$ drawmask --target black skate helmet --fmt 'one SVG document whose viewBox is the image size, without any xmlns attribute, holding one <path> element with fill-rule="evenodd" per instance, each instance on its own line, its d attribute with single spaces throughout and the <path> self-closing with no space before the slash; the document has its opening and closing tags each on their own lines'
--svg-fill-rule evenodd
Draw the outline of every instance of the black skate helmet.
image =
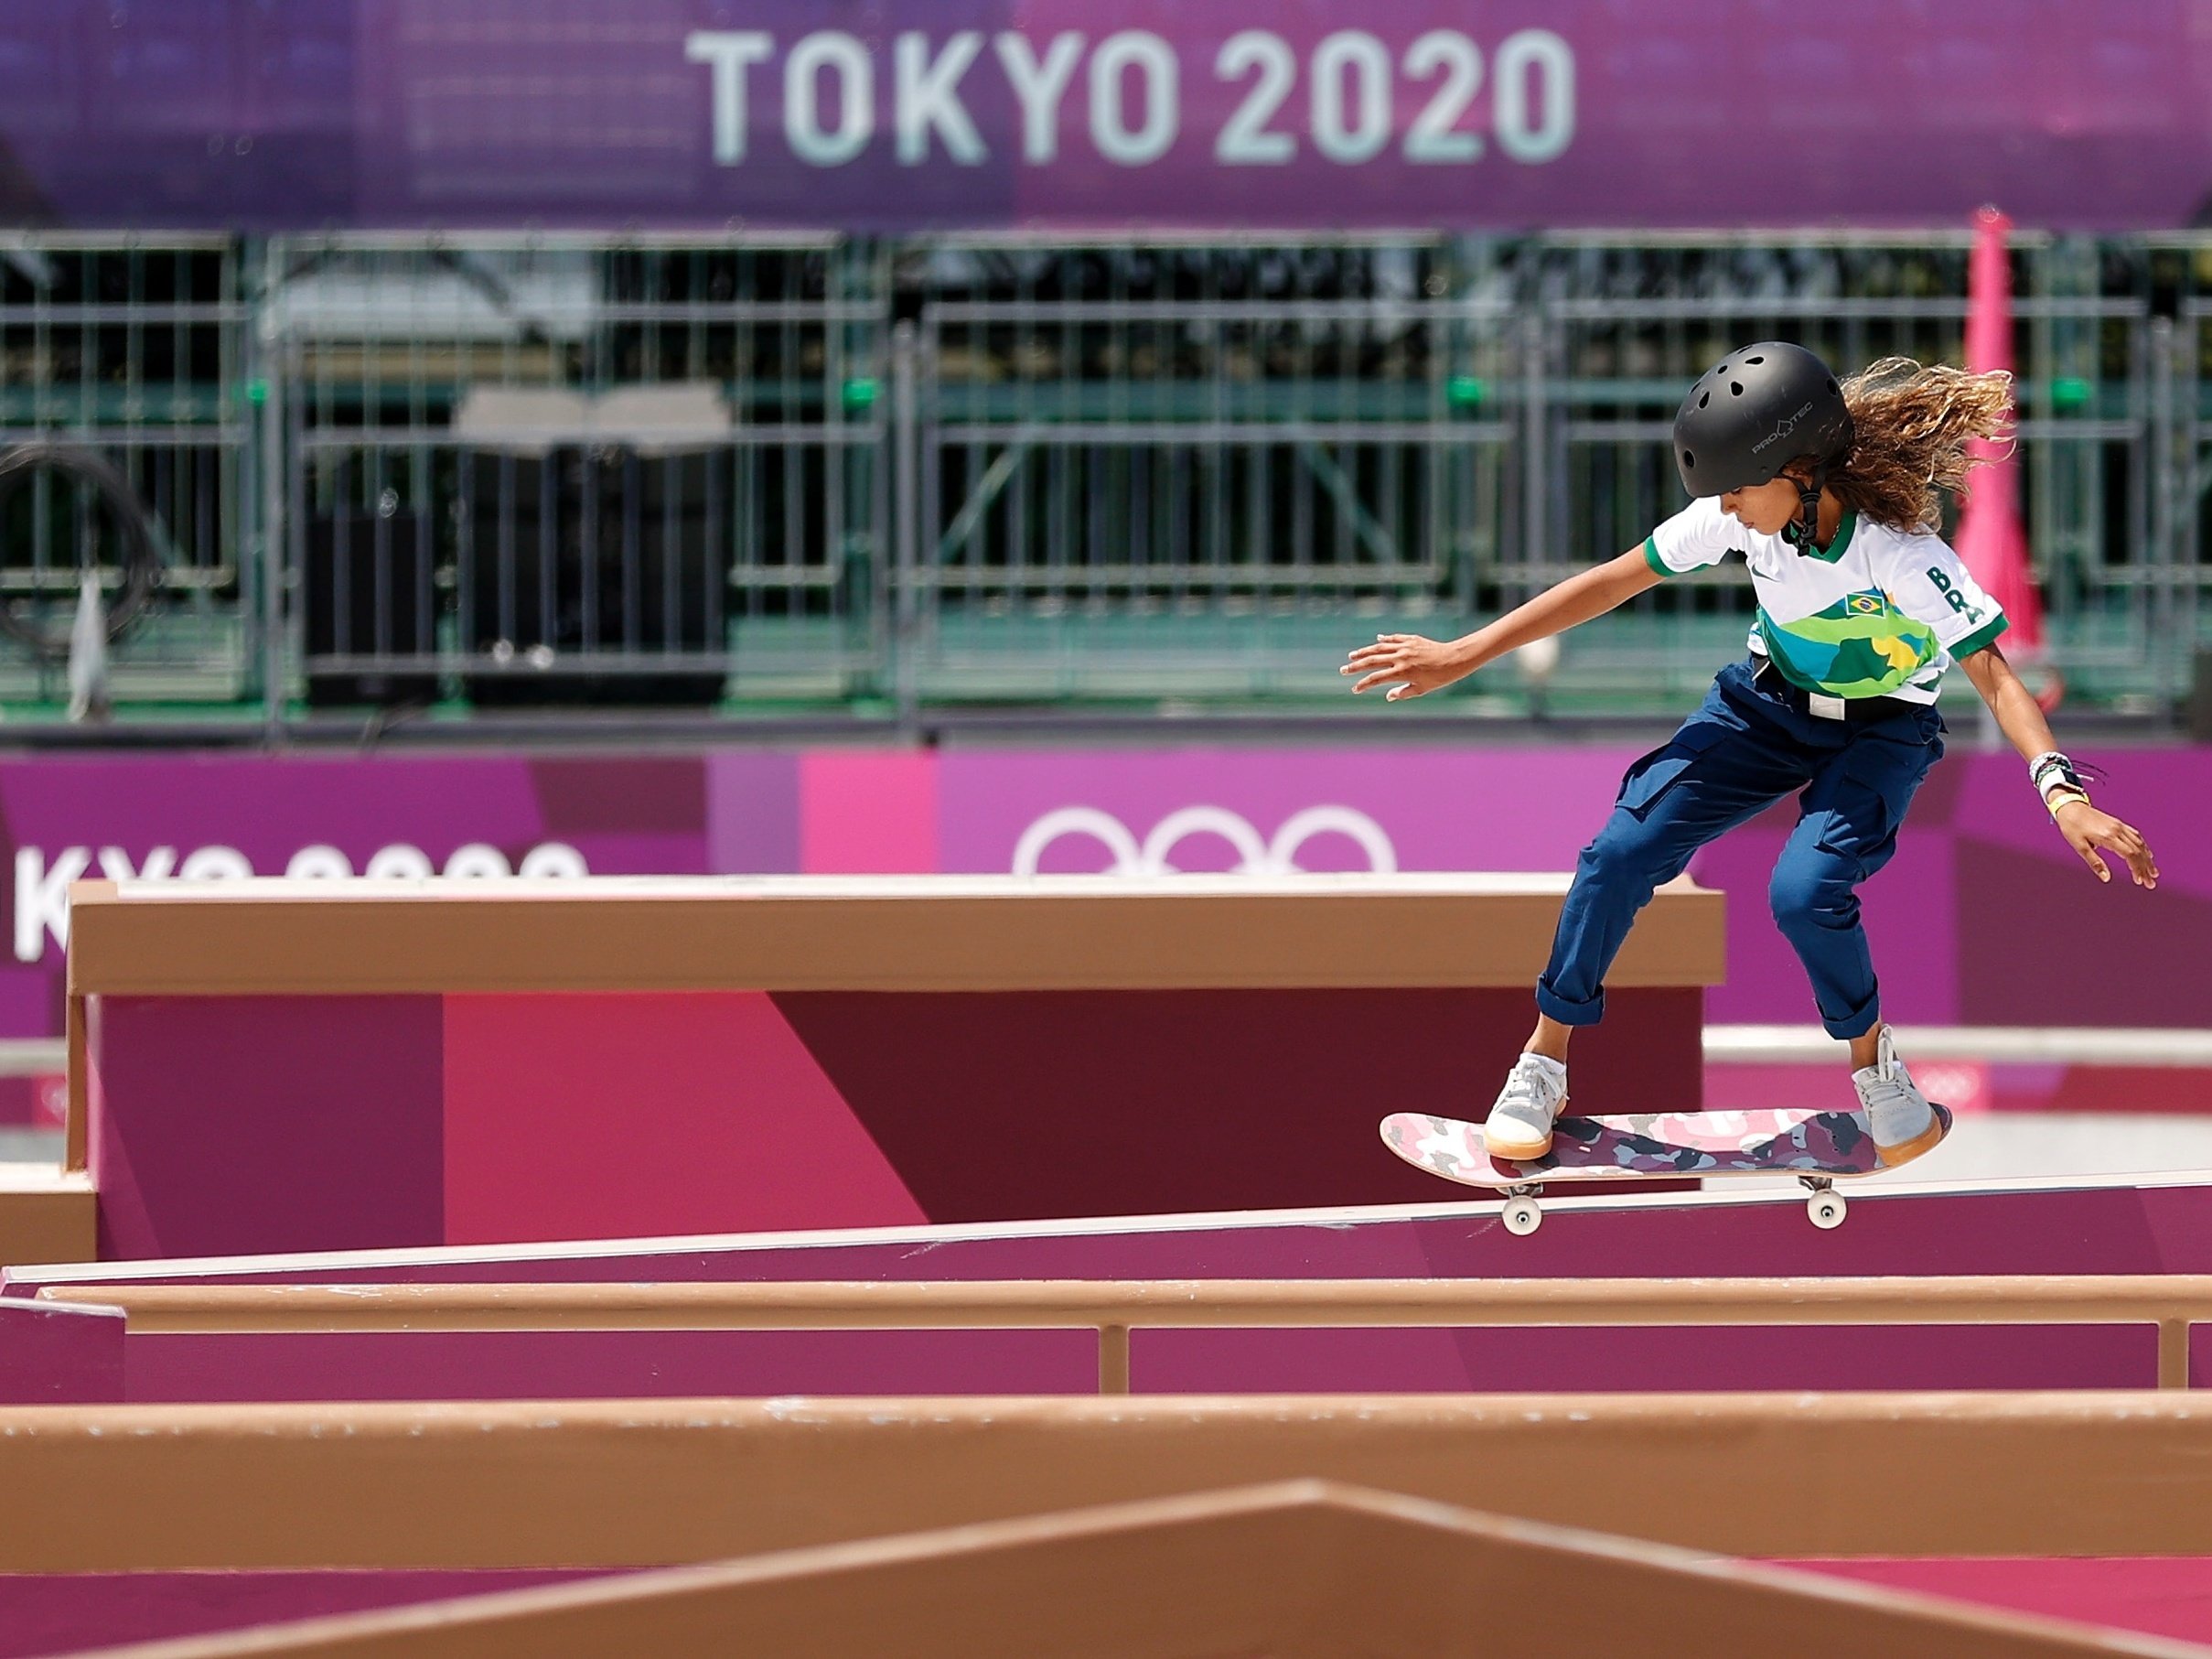
<svg viewBox="0 0 2212 1659">
<path fill-rule="evenodd" d="M 1672 436 L 1677 465 L 1684 488 L 1692 497 L 1711 497 L 1774 479 L 1791 460 L 1810 456 L 1814 476 L 1809 488 L 1800 488 L 1800 516 L 1788 533 L 1794 543 L 1812 533 L 1820 490 L 1829 467 L 1847 458 L 1853 443 L 1853 424 L 1836 377 L 1820 358 L 1795 344 L 1766 340 L 1742 348 L 1725 358 L 1692 385 L 1675 419 Z"/>
</svg>

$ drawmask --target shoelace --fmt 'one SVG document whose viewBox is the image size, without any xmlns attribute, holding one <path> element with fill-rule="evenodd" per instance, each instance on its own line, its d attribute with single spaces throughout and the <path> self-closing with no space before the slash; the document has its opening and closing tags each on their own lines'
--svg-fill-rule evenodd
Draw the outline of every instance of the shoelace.
<svg viewBox="0 0 2212 1659">
<path fill-rule="evenodd" d="M 1503 1093 L 1508 1104 L 1524 1103 L 1547 1109 L 1556 1104 L 1556 1094 L 1544 1073 L 1538 1067 L 1518 1062 L 1509 1075 Z"/>
<path fill-rule="evenodd" d="M 1861 1085 L 1862 1098 L 1870 1110 L 1878 1104 L 1896 1100 L 1906 1100 L 1910 1098 L 1910 1087 L 1899 1067 L 1899 1076 L 1892 1077 L 1879 1074 L 1871 1082 Z"/>
</svg>

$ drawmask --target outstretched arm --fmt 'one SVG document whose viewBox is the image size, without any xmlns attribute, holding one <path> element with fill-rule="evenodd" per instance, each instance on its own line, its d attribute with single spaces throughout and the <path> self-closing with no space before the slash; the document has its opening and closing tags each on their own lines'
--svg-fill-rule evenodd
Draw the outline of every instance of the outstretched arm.
<svg viewBox="0 0 2212 1659">
<path fill-rule="evenodd" d="M 1660 580 L 1639 548 L 1576 574 L 1476 631 L 1455 641 L 1440 641 L 1415 635 L 1379 635 L 1375 643 L 1352 650 L 1340 673 L 1361 676 L 1352 689 L 1357 693 L 1391 684 L 1386 701 L 1416 696 L 1455 682 L 1521 645 L 1558 633 L 1609 611 Z"/>
<path fill-rule="evenodd" d="M 1961 666 L 1992 713 L 2002 732 L 2027 762 L 2058 748 L 2039 705 L 1993 643 L 1963 658 Z M 2110 881 L 2110 871 L 2098 849 L 2109 850 L 2124 859 L 2136 884 L 2154 889 L 2159 875 L 2153 854 L 2136 829 L 2080 799 L 2061 803 L 2053 817 L 2062 835 L 2101 881 Z"/>
</svg>

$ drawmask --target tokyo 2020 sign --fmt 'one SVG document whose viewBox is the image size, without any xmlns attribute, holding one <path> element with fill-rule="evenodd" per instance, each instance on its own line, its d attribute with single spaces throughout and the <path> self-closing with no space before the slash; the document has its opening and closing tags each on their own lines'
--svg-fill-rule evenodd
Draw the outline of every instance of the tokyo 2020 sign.
<svg viewBox="0 0 2212 1659">
<path fill-rule="evenodd" d="M 824 228 L 860 232 L 1154 224 L 1282 230 L 1956 224 L 1978 203 L 1997 200 L 2024 227 L 2151 229 L 2196 223 L 2212 191 L 2212 40 L 2189 0 L 2091 6 L 2074 0 L 1842 0 L 1816 8 L 1715 0 L 1631 6 L 1610 0 L 1376 0 L 1358 7 L 1240 0 L 343 0 L 275 6 L 246 0 L 51 0 L 8 8 L 0 36 L 0 208 L 13 222 L 312 231 L 331 227 Z"/>
</svg>

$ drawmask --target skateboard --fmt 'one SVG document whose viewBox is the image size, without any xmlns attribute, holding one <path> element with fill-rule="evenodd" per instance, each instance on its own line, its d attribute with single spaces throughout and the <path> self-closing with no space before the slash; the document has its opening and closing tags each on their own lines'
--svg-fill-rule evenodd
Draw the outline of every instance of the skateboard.
<svg viewBox="0 0 2212 1659">
<path fill-rule="evenodd" d="M 1406 1162 L 1458 1183 L 1504 1191 L 1509 1197 L 1502 1217 L 1509 1232 L 1525 1236 L 1541 1224 L 1538 1198 L 1549 1183 L 1598 1180 L 1698 1178 L 1738 1174 L 1793 1174 L 1809 1189 L 1808 1212 L 1815 1226 L 1832 1230 L 1846 1219 L 1846 1201 L 1832 1186 L 1835 1178 L 1870 1175 L 1883 1169 L 1863 1117 L 1851 1113 L 1761 1110 L 1560 1118 L 1551 1151 L 1528 1163 L 1495 1158 L 1487 1152 L 1479 1126 L 1448 1118 L 1410 1113 L 1393 1114 L 1379 1125 L 1385 1146 Z M 1938 1104 L 1934 1108 L 1944 1138 L 1954 1123 L 1949 1108 Z"/>
</svg>

